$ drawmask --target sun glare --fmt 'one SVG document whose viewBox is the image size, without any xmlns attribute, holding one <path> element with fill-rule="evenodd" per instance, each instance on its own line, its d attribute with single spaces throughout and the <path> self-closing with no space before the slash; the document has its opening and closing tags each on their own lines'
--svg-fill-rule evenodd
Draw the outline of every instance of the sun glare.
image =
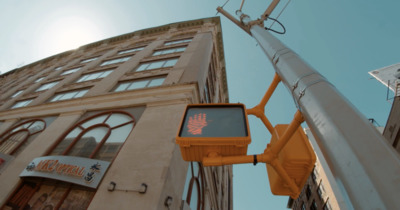
<svg viewBox="0 0 400 210">
<path fill-rule="evenodd" d="M 74 16 L 70 16 L 54 20 L 46 27 L 44 35 L 45 39 L 44 42 L 46 46 L 44 50 L 52 52 L 60 52 L 77 48 L 77 47 L 96 41 L 100 38 L 100 32 L 96 24 L 85 18 L 81 17 Z"/>
</svg>

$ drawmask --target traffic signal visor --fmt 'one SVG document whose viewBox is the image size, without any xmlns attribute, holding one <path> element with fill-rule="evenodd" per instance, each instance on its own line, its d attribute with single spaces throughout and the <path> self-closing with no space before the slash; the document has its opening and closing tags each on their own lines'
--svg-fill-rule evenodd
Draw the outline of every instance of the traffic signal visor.
<svg viewBox="0 0 400 210">
<path fill-rule="evenodd" d="M 189 161 L 202 161 L 203 157 L 210 155 L 211 153 L 220 156 L 231 156 L 246 155 L 247 151 L 247 146 L 251 140 L 250 136 L 246 110 L 244 104 L 195 104 L 193 105 L 188 105 L 183 116 L 179 131 L 176 138 L 176 143 L 180 145 L 181 153 L 184 160 Z"/>
</svg>

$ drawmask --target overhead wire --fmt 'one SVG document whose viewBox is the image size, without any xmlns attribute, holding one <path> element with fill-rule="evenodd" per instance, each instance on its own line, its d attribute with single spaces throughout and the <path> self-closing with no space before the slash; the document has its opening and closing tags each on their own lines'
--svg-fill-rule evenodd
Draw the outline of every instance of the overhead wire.
<svg viewBox="0 0 400 210">
<path fill-rule="evenodd" d="M 231 0 L 227 0 L 221 7 L 222 8 Z M 220 12 L 216 11 L 218 12 L 214 15 L 216 15 Z M 245 0 L 243 0 L 243 1 L 244 1 Z"/>
<path fill-rule="evenodd" d="M 268 17 L 267 15 L 267 20 L 269 19 L 273 21 L 270 26 L 271 27 L 263 27 L 267 30 L 280 34 L 284 34 L 286 33 L 286 29 L 283 24 L 279 21 L 277 20 L 283 12 L 287 7 L 291 0 L 288 0 L 276 18 Z M 272 27 L 276 21 L 281 27 L 282 27 L 283 31 L 279 31 L 272 29 Z M 245 1 L 246 0 L 242 0 L 241 4 L 238 10 L 239 11 L 241 11 L 244 5 Z M 231 0 L 227 0 L 221 7 L 222 8 Z M 216 16 L 218 13 L 217 11 Z"/>
<path fill-rule="evenodd" d="M 283 24 L 279 21 L 277 20 L 283 12 L 287 7 L 288 5 L 291 1 L 292 0 L 288 0 L 287 2 L 282 9 L 276 18 L 267 17 L 267 19 L 273 20 L 272 24 L 268 27 L 265 27 L 266 30 L 269 30 L 276 33 L 280 34 L 284 34 L 286 33 L 286 29 Z M 279 31 L 272 29 L 272 27 L 276 21 L 281 27 L 282 27 L 283 31 Z"/>
<path fill-rule="evenodd" d="M 230 0 L 227 0 L 221 7 L 223 8 Z"/>
<path fill-rule="evenodd" d="M 286 4 L 285 5 L 276 18 L 277 20 L 283 12 L 291 1 L 292 0 L 288 0 Z M 271 28 L 275 22 L 276 21 L 272 22 L 272 23 L 269 28 Z"/>
</svg>

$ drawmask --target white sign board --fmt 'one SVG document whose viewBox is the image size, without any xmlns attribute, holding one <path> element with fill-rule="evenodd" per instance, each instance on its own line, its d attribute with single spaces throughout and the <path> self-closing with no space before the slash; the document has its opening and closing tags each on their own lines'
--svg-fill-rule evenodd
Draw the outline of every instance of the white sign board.
<svg viewBox="0 0 400 210">
<path fill-rule="evenodd" d="M 23 171 L 20 175 L 20 177 L 41 177 L 54 179 L 72 183 L 92 188 L 97 188 L 101 180 L 109 166 L 110 162 L 100 160 L 84 158 L 80 157 L 68 156 L 46 156 L 44 157 L 35 158 Z"/>
<path fill-rule="evenodd" d="M 395 86 L 397 85 L 395 84 L 400 82 L 400 63 L 396 64 L 369 72 L 369 74 L 386 86 L 394 92 L 395 92 Z"/>
</svg>

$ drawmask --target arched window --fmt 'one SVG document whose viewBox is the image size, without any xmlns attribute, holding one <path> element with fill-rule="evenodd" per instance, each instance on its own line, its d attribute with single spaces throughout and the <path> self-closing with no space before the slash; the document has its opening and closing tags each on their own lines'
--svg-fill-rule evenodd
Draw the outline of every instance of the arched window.
<svg viewBox="0 0 400 210">
<path fill-rule="evenodd" d="M 204 208 L 204 187 L 205 189 L 204 182 L 204 170 L 201 164 L 197 162 L 191 162 L 188 170 L 185 187 L 183 197 L 188 206 L 189 204 L 191 210 L 203 210 Z"/>
<path fill-rule="evenodd" d="M 77 123 L 69 129 L 49 151 L 47 155 L 55 155 L 76 156 L 96 159 L 108 161 L 112 161 L 120 149 L 135 125 L 135 120 L 133 116 L 127 112 L 123 111 L 109 111 L 96 114 Z M 6 207 L 13 209 L 43 209 L 47 208 L 54 209 L 87 209 L 97 190 L 86 187 L 66 182 L 43 178 L 31 178 L 25 180 L 18 189 L 8 200 Z"/>
<path fill-rule="evenodd" d="M 0 152 L 4 154 L 10 155 L 14 155 L 30 138 L 36 134 L 41 132 L 42 131 L 46 128 L 46 123 L 44 120 L 38 119 L 32 119 L 20 123 L 14 126 L 6 131 L 0 135 Z"/>
<path fill-rule="evenodd" d="M 122 111 L 112 111 L 108 112 L 103 112 L 90 117 L 81 121 L 76 124 L 63 136 L 61 141 L 57 145 L 50 153 L 49 155 L 60 155 L 84 157 L 88 158 L 111 161 L 122 146 L 135 124 L 135 120 L 133 116 L 126 112 Z"/>
</svg>

